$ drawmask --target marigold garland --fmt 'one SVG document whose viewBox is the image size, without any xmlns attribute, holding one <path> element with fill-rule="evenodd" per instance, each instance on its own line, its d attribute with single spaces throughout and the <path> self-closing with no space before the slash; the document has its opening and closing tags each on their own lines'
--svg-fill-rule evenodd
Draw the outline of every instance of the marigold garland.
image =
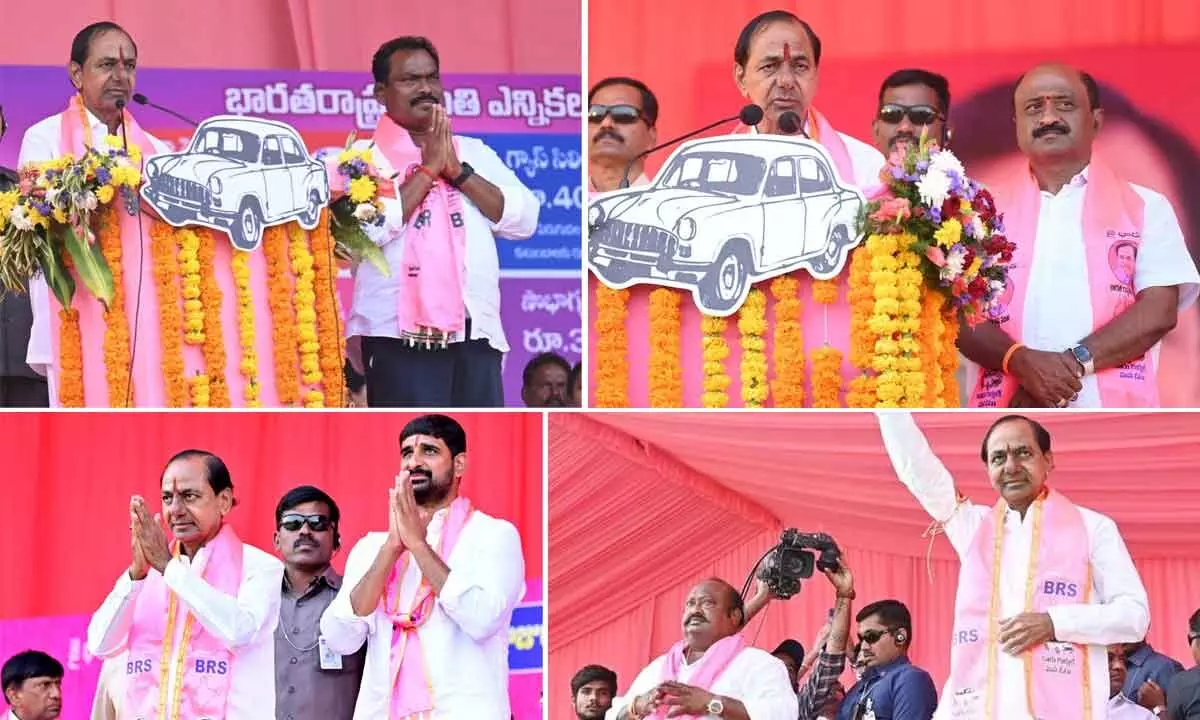
<svg viewBox="0 0 1200 720">
<path fill-rule="evenodd" d="M 919 354 L 921 367 L 927 379 L 920 407 L 939 408 L 945 407 L 944 398 L 944 376 L 940 365 L 942 344 L 944 340 L 944 330 L 942 322 L 942 310 L 945 303 L 944 295 L 927 287 L 921 287 L 921 301 L 922 307 L 919 338 L 920 350 Z"/>
<path fill-rule="evenodd" d="M 812 283 L 812 293 L 815 301 L 821 304 L 830 305 L 835 303 L 838 299 L 840 288 L 836 280 L 814 280 Z"/>
<path fill-rule="evenodd" d="M 668 288 L 657 288 L 649 293 L 649 331 L 650 355 L 648 365 L 648 379 L 650 406 L 656 408 L 683 408 L 682 365 L 680 355 L 680 303 L 684 293 Z"/>
<path fill-rule="evenodd" d="M 200 240 L 196 232 L 188 227 L 179 232 L 179 251 L 178 256 L 184 302 L 184 339 L 188 345 L 201 345 L 204 341 L 204 309 L 201 297 L 201 276 L 198 256 Z"/>
<path fill-rule="evenodd" d="M 202 350 L 205 362 L 205 374 L 211 407 L 230 407 L 231 403 L 228 386 L 225 378 L 226 354 L 221 319 L 222 300 L 223 296 L 215 275 L 215 237 L 211 230 L 205 228 L 196 233 L 200 240 L 198 254 L 202 283 L 202 295 L 204 311 L 204 339 Z"/>
<path fill-rule="evenodd" d="M 871 366 L 876 372 L 876 390 L 878 397 L 877 407 L 901 407 L 904 399 L 904 378 L 901 360 L 903 352 L 898 341 L 901 335 L 899 271 L 900 263 L 897 257 L 899 244 L 895 235 L 872 235 L 867 240 L 866 246 L 871 256 L 870 282 L 873 287 L 874 304 L 868 326 L 877 337 Z"/>
<path fill-rule="evenodd" d="M 751 288 L 745 301 L 738 312 L 738 327 L 742 352 L 741 357 L 741 395 L 745 408 L 762 408 L 769 395 L 769 386 L 767 382 L 767 362 L 765 353 L 766 313 L 766 294 L 758 288 Z"/>
<path fill-rule="evenodd" d="M 71 308 L 61 308 L 59 312 L 60 322 L 59 345 L 59 375 L 58 400 L 61 406 L 72 408 L 84 407 L 84 391 L 82 357 L 82 341 L 78 310 Z"/>
<path fill-rule="evenodd" d="M 300 355 L 301 381 L 310 387 L 304 396 L 305 407 L 314 407 L 315 398 L 313 386 L 319 386 L 323 378 L 319 355 L 320 345 L 317 332 L 314 284 L 314 260 L 308 246 L 308 235 L 295 223 L 289 223 L 287 227 L 290 237 L 290 256 L 296 283 L 293 299 L 296 315 L 296 334 Z"/>
<path fill-rule="evenodd" d="M 596 385 L 594 396 L 597 407 L 611 408 L 628 407 L 628 343 L 625 323 L 629 290 L 615 290 L 596 282 L 595 289 L 595 298 L 597 305 L 597 314 L 594 329 L 596 336 L 596 348 L 594 377 Z"/>
<path fill-rule="evenodd" d="M 867 373 L 871 370 L 877 335 L 871 330 L 870 320 L 874 307 L 874 289 L 871 283 L 871 251 L 864 246 L 852 250 L 849 267 L 850 345 L 849 354 L 852 365 L 861 373 L 849 382 L 845 405 L 852 408 L 865 408 L 874 407 L 877 401 L 875 379 Z"/>
<path fill-rule="evenodd" d="M 928 380 L 921 359 L 921 345 L 918 338 L 921 320 L 921 291 L 924 286 L 924 280 L 920 270 L 920 257 L 911 251 L 903 250 L 898 255 L 899 269 L 897 274 L 900 305 L 898 316 L 902 330 L 898 344 L 902 353 L 900 368 L 902 375 L 903 393 L 903 407 L 916 408 L 923 407 Z"/>
<path fill-rule="evenodd" d="M 131 358 L 129 321 L 125 311 L 125 297 L 120 224 L 116 209 L 110 206 L 98 212 L 98 226 L 97 239 L 112 276 L 114 291 L 111 304 L 104 312 L 105 328 L 103 344 L 109 407 L 131 407 L 135 404 L 131 386 Z"/>
<path fill-rule="evenodd" d="M 330 230 L 331 215 L 328 209 L 323 209 L 317 227 L 309 233 L 309 237 L 316 280 L 325 291 L 317 294 L 316 307 L 319 344 L 319 362 L 323 377 L 324 407 L 344 407 L 347 399 L 343 369 L 345 354 L 345 334 L 342 330 L 337 301 L 336 279 L 337 273 L 333 239 Z"/>
<path fill-rule="evenodd" d="M 178 231 L 163 222 L 153 222 L 151 228 L 151 247 L 158 303 L 164 384 L 166 407 L 173 408 L 187 407 L 189 395 L 183 353 L 183 319 L 180 307 L 180 290 L 177 256 L 179 252 Z"/>
<path fill-rule="evenodd" d="M 255 322 L 250 269 L 249 265 L 250 253 L 234 250 L 231 260 L 231 270 L 233 275 L 238 308 L 239 343 L 241 350 L 240 373 L 245 381 L 243 395 L 247 407 L 259 407 L 258 362 L 256 349 Z"/>
<path fill-rule="evenodd" d="M 813 351 L 812 364 L 813 408 L 836 408 L 841 406 L 842 376 L 841 372 L 842 352 L 830 345 L 826 336 L 822 345 Z M 813 299 L 823 306 L 822 311 L 828 314 L 828 306 L 837 302 L 840 292 L 840 288 L 836 280 L 813 280 L 812 289 Z"/>
<path fill-rule="evenodd" d="M 771 384 L 771 392 L 774 407 L 799 408 L 804 406 L 805 390 L 805 358 L 802 325 L 802 302 L 799 296 L 800 280 L 790 275 L 782 275 L 770 280 L 770 292 L 775 301 L 773 308 L 774 324 L 774 339 L 772 354 L 775 376 Z"/>
<path fill-rule="evenodd" d="M 725 361 L 730 351 L 723 336 L 727 325 L 726 318 L 714 317 L 704 315 L 701 321 L 703 357 L 703 388 L 702 403 L 705 408 L 717 408 L 726 407 L 728 403 L 728 387 L 731 381 L 725 369 Z"/>
<path fill-rule="evenodd" d="M 263 244 L 267 266 L 269 301 L 272 317 L 272 332 L 276 389 L 279 404 L 283 407 L 294 407 L 300 399 L 299 380 L 297 373 L 295 322 L 294 309 L 291 300 L 293 293 L 288 255 L 288 240 L 286 231 L 281 225 L 265 229 Z"/>
<path fill-rule="evenodd" d="M 943 337 L 940 348 L 939 365 L 941 370 L 943 390 L 942 401 L 944 406 L 949 408 L 960 407 L 962 402 L 957 376 L 959 361 L 957 342 L 960 326 L 956 313 L 952 307 L 946 307 L 943 311 L 942 319 Z"/>
<path fill-rule="evenodd" d="M 199 373 L 189 378 L 189 384 L 191 396 L 192 407 L 203 408 L 211 407 L 211 390 L 208 374 Z"/>
</svg>

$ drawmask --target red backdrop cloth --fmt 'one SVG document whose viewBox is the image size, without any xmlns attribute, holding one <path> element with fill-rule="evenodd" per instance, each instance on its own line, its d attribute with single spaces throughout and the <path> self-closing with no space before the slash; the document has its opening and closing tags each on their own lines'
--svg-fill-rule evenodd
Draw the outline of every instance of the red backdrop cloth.
<svg viewBox="0 0 1200 720">
<path fill-rule="evenodd" d="M 550 634 L 549 708 L 551 720 L 569 720 L 569 679 L 583 665 L 597 662 L 617 670 L 622 692 L 646 663 L 679 639 L 685 593 L 697 580 L 716 574 L 740 588 L 757 558 L 777 542 L 783 526 L 831 533 L 842 547 L 856 578 L 857 607 L 888 597 L 904 601 L 914 617 L 913 661 L 930 671 L 940 687 L 947 673 L 958 561 L 945 537 L 935 539 L 927 568 L 929 518 L 895 475 L 871 413 L 741 413 L 553 415 L 549 420 Z M 1200 539 L 1194 520 L 1200 516 L 1200 414 L 1044 413 L 1036 416 L 1052 433 L 1056 464 L 1050 481 L 1079 504 L 1115 519 L 1149 593 L 1152 618 L 1149 639 L 1159 649 L 1191 665 L 1185 640 L 1187 618 L 1200 606 Z M 978 503 L 996 501 L 978 454 L 984 432 L 998 414 L 974 413 L 920 413 L 918 420 L 963 492 Z M 768 651 L 788 636 L 808 646 L 833 602 L 833 588 L 820 576 L 807 581 L 799 597 L 774 605 L 749 625 L 748 638 Z"/>
<path fill-rule="evenodd" d="M 198 448 L 217 453 L 229 467 L 238 504 L 228 518 L 243 540 L 273 554 L 274 508 L 285 492 L 298 485 L 313 484 L 330 494 L 341 509 L 342 548 L 333 558 L 340 572 L 351 546 L 368 531 L 387 530 L 386 495 L 399 469 L 399 432 L 415 414 L 279 413 L 77 413 L 0 413 L 0 492 L 6 511 L 0 530 L 3 576 L 9 584 L 0 595 L 0 618 L 92 613 L 130 562 L 128 506 L 131 495 L 140 493 L 154 511 L 160 511 L 159 480 L 166 460 L 181 449 Z M 543 577 L 542 416 L 528 413 L 454 413 L 467 432 L 468 468 L 460 488 L 485 512 L 512 522 L 521 534 L 527 578 Z"/>
</svg>

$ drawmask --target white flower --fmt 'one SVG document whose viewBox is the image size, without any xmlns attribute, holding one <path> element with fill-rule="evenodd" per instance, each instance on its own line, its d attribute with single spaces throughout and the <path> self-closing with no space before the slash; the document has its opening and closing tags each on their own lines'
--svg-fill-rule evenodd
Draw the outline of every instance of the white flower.
<svg viewBox="0 0 1200 720">
<path fill-rule="evenodd" d="M 923 203 L 930 207 L 940 207 L 948 196 L 950 188 L 950 180 L 944 171 L 931 168 L 916 184 Z"/>
<path fill-rule="evenodd" d="M 965 170 L 962 164 L 956 156 L 949 150 L 942 150 L 930 156 L 930 170 L 945 173 L 954 172 L 960 178 L 965 180 L 966 176 Z"/>
<path fill-rule="evenodd" d="M 1005 290 L 1005 283 L 1002 281 L 993 279 L 989 281 L 989 292 L 993 297 L 997 297 Z"/>
<path fill-rule="evenodd" d="M 370 222 L 374 220 L 377 214 L 377 210 L 373 204 L 369 203 L 360 203 L 355 208 L 353 212 L 354 217 L 361 222 Z"/>
<path fill-rule="evenodd" d="M 959 277 L 964 273 L 966 251 L 960 247 L 956 246 L 947 253 L 946 261 L 946 265 L 941 268 L 939 275 L 941 280 L 949 281 Z"/>
<path fill-rule="evenodd" d="M 50 205 L 54 206 L 55 199 L 62 191 L 56 188 L 51 188 L 46 191 L 45 196 L 45 202 Z"/>
<path fill-rule="evenodd" d="M 94 193 L 89 191 L 83 196 L 83 206 L 89 211 L 95 211 L 99 205 L 98 199 Z"/>
<path fill-rule="evenodd" d="M 986 230 L 980 217 L 978 214 L 974 214 L 969 227 L 969 233 L 972 238 L 978 241 L 983 241 L 986 237 Z"/>
<path fill-rule="evenodd" d="M 13 207 L 10 213 L 9 218 L 13 226 L 22 231 L 29 231 L 34 229 L 34 225 L 28 215 L 26 208 L 22 205 L 18 205 Z"/>
</svg>

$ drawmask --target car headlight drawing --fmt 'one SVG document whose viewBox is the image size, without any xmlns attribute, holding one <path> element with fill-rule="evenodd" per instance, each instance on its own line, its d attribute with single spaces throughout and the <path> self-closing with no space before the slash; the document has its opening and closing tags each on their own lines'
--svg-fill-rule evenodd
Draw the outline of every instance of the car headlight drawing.
<svg viewBox="0 0 1200 720">
<path fill-rule="evenodd" d="M 222 184 L 219 178 L 213 175 L 208 182 L 208 190 L 214 195 L 219 195 L 222 191 Z"/>
<path fill-rule="evenodd" d="M 691 217 L 684 217 L 679 220 L 677 224 L 677 234 L 681 240 L 689 241 L 695 237 L 697 230 L 696 222 Z"/>
</svg>

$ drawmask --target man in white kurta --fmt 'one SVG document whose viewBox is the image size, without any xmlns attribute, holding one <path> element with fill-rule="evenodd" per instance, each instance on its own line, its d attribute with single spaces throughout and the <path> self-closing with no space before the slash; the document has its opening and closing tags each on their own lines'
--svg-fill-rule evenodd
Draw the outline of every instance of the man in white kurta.
<svg viewBox="0 0 1200 720">
<path fill-rule="evenodd" d="M 647 700 L 657 692 L 661 710 L 672 711 L 672 703 L 679 703 L 678 709 L 707 718 L 723 718 L 728 720 L 795 720 L 800 710 L 784 662 L 764 650 L 746 645 L 739 648 L 711 683 L 704 683 L 697 678 L 705 672 L 706 655 L 717 651 L 718 642 L 727 642 L 743 629 L 745 612 L 737 591 L 722 580 L 707 580 L 693 588 L 686 602 L 683 615 L 684 641 L 649 663 L 637 676 L 624 695 L 614 698 L 606 720 L 634 720 L 647 715 Z M 688 648 L 705 635 L 704 652 L 697 656 Z M 671 666 L 679 667 L 674 680 L 667 680 Z M 676 700 L 663 700 L 664 695 L 674 696 Z M 681 654 L 674 662 L 670 657 L 673 653 Z"/>
<path fill-rule="evenodd" d="M 1091 604 L 1058 605 L 1048 609 L 1056 641 L 1087 645 L 1091 706 L 1100 713 L 1088 720 L 1100 720 L 1109 701 L 1106 645 L 1143 639 L 1149 623 L 1148 602 L 1144 586 L 1113 520 L 1086 508 L 1080 508 L 1089 541 L 1093 584 Z M 976 533 L 990 519 L 992 508 L 959 499 L 953 477 L 934 452 L 910 413 L 878 413 L 883 440 L 898 477 L 936 522 L 940 524 L 961 560 L 965 559 Z M 1008 509 L 1004 521 L 999 596 L 999 618 L 1011 618 L 1025 612 L 1026 572 L 1030 565 L 1033 523 L 1016 510 Z M 997 720 L 1031 720 L 1028 709 L 1023 657 L 998 651 L 995 682 L 999 705 Z M 941 694 L 942 702 L 935 718 L 949 718 L 949 699 L 956 690 L 948 680 Z M 960 581 L 957 591 L 960 602 L 965 589 Z"/>
</svg>

